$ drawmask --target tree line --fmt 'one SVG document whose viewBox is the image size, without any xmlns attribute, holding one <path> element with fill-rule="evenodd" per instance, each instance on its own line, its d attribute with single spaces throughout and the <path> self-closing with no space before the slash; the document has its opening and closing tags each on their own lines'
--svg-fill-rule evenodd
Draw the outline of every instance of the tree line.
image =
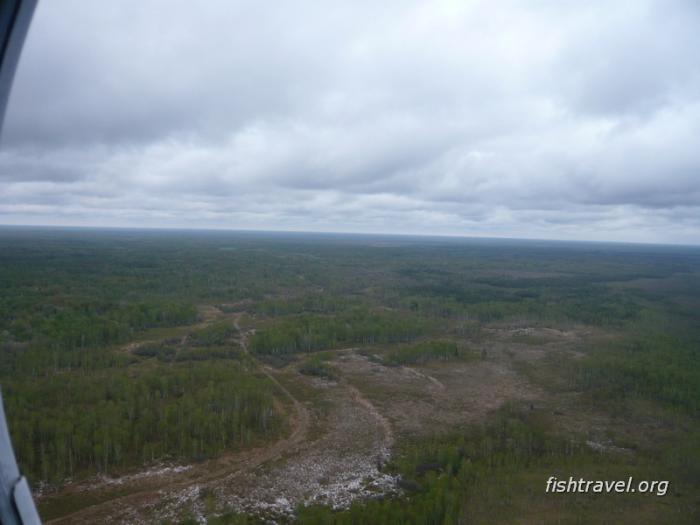
<svg viewBox="0 0 700 525">
<path fill-rule="evenodd" d="M 277 356 L 303 352 L 312 352 L 352 344 L 396 343 L 409 341 L 432 332 L 436 325 L 429 320 L 405 312 L 377 311 L 366 309 L 356 309 L 336 316 L 304 315 L 281 319 L 274 322 L 256 332 L 250 341 L 251 350 L 256 354 Z"/>
<path fill-rule="evenodd" d="M 74 374 L 48 377 L 39 382 L 5 382 L 3 386 L 7 410 L 13 416 L 10 428 L 18 460 L 24 471 L 34 480 L 56 481 L 79 474 L 138 464 L 145 464 L 165 458 L 183 461 L 210 457 L 224 450 L 249 445 L 257 440 L 267 439 L 279 430 L 281 422 L 273 407 L 273 386 L 266 379 L 254 374 L 242 364 L 230 362 L 225 367 L 212 362 L 199 362 L 162 369 L 113 370 L 106 374 Z"/>
</svg>

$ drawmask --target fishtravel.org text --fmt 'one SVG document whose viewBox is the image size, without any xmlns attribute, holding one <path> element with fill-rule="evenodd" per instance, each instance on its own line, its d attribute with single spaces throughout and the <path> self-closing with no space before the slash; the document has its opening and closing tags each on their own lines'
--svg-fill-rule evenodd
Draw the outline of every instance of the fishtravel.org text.
<svg viewBox="0 0 700 525">
<path fill-rule="evenodd" d="M 547 493 L 643 493 L 654 494 L 658 496 L 663 496 L 668 492 L 669 481 L 650 481 L 642 480 L 636 483 L 631 476 L 626 480 L 611 481 L 575 479 L 571 477 L 561 480 L 554 476 L 550 476 L 547 481 L 545 491 Z"/>
</svg>

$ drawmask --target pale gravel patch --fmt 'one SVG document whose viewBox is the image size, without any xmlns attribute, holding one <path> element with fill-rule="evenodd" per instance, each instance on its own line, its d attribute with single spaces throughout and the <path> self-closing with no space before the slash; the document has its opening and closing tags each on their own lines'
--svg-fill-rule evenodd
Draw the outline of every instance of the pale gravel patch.
<svg viewBox="0 0 700 525">
<path fill-rule="evenodd" d="M 112 477 L 104 473 L 99 474 L 75 483 L 69 478 L 63 481 L 62 488 L 71 488 L 76 492 L 85 492 L 99 490 L 112 487 L 119 486 L 139 481 L 160 477 L 169 476 L 182 473 L 193 469 L 192 465 L 177 465 L 160 463 L 143 470 L 122 476 Z M 34 497 L 38 499 L 44 496 L 55 492 L 56 488 L 52 485 L 40 482 L 33 491 Z"/>
<path fill-rule="evenodd" d="M 389 423 L 361 393 L 349 384 L 313 379 L 309 381 L 331 404 L 332 409 L 328 416 L 326 433 L 314 441 L 306 443 L 278 460 L 258 467 L 248 472 L 233 473 L 229 477 L 201 485 L 215 496 L 219 513 L 232 510 L 254 516 L 272 523 L 292 519 L 296 508 L 301 505 L 326 505 L 336 510 L 348 508 L 354 501 L 399 493 L 398 477 L 381 472 L 381 466 L 389 460 L 393 443 L 393 434 Z M 202 505 L 193 495 L 182 490 L 165 496 L 168 513 L 159 513 L 158 518 L 166 518 L 171 515 L 197 514 L 197 505 Z"/>
<path fill-rule="evenodd" d="M 179 465 L 177 466 L 157 466 L 150 469 L 133 474 L 115 478 L 108 477 L 107 475 L 103 475 L 97 476 L 100 482 L 105 485 L 120 485 L 147 478 L 170 475 L 182 473 L 192 469 L 192 465 Z"/>
<path fill-rule="evenodd" d="M 631 449 L 620 447 L 613 445 L 611 441 L 605 442 L 605 443 L 589 440 L 585 443 L 590 449 L 600 453 L 604 453 L 608 452 L 629 454 L 633 452 Z"/>
</svg>

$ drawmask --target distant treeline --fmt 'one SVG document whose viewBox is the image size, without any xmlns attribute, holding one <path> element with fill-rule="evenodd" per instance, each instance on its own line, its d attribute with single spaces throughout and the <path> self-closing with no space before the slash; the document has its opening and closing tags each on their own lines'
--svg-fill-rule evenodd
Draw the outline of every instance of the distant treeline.
<svg viewBox="0 0 700 525">
<path fill-rule="evenodd" d="M 434 322 L 408 313 L 385 311 L 370 311 L 366 309 L 355 309 L 343 315 L 335 316 L 322 316 L 304 315 L 279 320 L 255 333 L 251 340 L 251 350 L 255 353 L 263 355 L 282 355 L 300 352 L 310 352 L 354 344 L 393 343 L 410 341 L 420 336 L 430 333 L 434 328 Z"/>
<path fill-rule="evenodd" d="M 466 352 L 462 349 L 453 341 L 429 341 L 409 345 L 405 345 L 394 347 L 385 353 L 385 359 L 387 363 L 399 365 L 414 364 L 420 364 L 432 361 L 448 361 L 458 359 L 466 355 Z"/>
</svg>

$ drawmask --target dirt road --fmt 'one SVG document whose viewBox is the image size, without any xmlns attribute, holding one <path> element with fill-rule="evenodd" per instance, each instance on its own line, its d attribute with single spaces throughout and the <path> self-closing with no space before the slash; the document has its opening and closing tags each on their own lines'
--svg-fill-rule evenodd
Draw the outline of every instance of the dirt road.
<svg viewBox="0 0 700 525">
<path fill-rule="evenodd" d="M 108 518 L 112 523 L 141 521 L 139 510 L 151 508 L 164 498 L 164 491 L 173 492 L 210 482 L 223 478 L 231 478 L 253 469 L 266 462 L 274 461 L 293 450 L 304 442 L 310 419 L 308 410 L 278 380 L 267 366 L 259 364 L 261 370 L 290 402 L 294 409 L 294 413 L 289 419 L 291 434 L 269 446 L 226 455 L 202 464 L 183 469 L 158 469 L 130 475 L 130 485 L 128 494 L 110 498 L 109 493 L 124 485 L 120 480 L 110 480 L 103 485 L 86 483 L 65 486 L 64 490 L 53 496 L 59 498 L 71 494 L 79 499 L 82 494 L 85 500 L 103 498 L 107 500 L 84 507 L 77 511 L 46 522 L 47 524 L 92 523 L 105 522 Z M 241 347 L 247 352 L 247 332 L 241 331 L 239 323 L 240 313 L 234 316 L 234 324 L 239 332 Z M 201 327 L 215 319 L 220 319 L 223 314 L 215 316 L 209 311 L 205 321 L 192 327 Z M 124 347 L 124 351 L 133 351 L 140 345 L 132 343 Z M 123 515 L 128 508 L 128 516 Z"/>
</svg>

